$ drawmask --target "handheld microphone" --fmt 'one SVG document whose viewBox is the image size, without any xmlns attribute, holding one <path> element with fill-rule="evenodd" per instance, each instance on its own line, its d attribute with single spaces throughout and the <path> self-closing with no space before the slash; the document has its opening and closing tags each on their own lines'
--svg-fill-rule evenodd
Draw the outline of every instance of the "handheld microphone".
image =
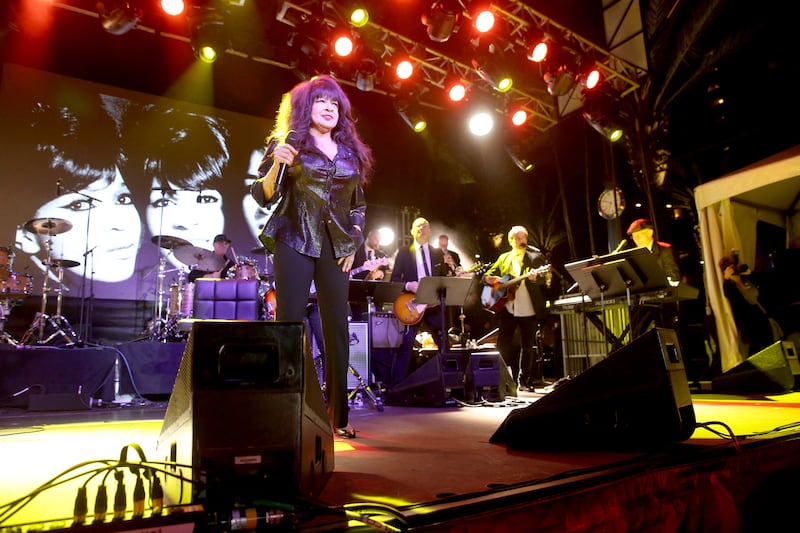
<svg viewBox="0 0 800 533">
<path fill-rule="evenodd" d="M 61 196 L 62 192 L 62 188 L 61 181 L 59 178 L 57 181 L 57 196 Z"/>
<path fill-rule="evenodd" d="M 621 251 L 627 243 L 627 239 L 622 239 L 615 249 L 614 249 L 612 253 L 617 253 Z"/>
<path fill-rule="evenodd" d="M 527 245 L 526 248 L 531 251 L 538 253 L 541 253 L 541 250 L 535 246 L 531 245 Z"/>
<path fill-rule="evenodd" d="M 275 184 L 275 190 L 278 191 L 282 188 L 282 183 L 284 179 L 287 169 L 288 165 L 285 163 L 280 163 L 277 174 Z M 297 141 L 296 136 L 294 131 L 289 131 L 284 142 L 293 146 L 296 141 Z"/>
</svg>

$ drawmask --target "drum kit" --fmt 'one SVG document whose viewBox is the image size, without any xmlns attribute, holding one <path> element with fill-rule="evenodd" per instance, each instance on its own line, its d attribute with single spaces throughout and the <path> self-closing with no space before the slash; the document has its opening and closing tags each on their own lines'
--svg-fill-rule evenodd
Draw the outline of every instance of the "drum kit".
<svg viewBox="0 0 800 533">
<path fill-rule="evenodd" d="M 166 286 L 166 256 L 161 256 L 156 293 L 155 318 L 150 328 L 149 335 L 154 341 L 183 340 L 186 334 L 180 326 L 179 321 L 193 318 L 194 283 L 187 280 L 187 270 L 179 268 L 177 276 Z M 228 272 L 227 279 L 259 281 L 259 297 L 262 303 L 262 319 L 267 320 L 275 320 L 275 297 L 271 264 L 272 257 L 262 248 L 254 248 L 251 253 L 265 252 L 267 266 L 264 272 L 260 271 L 257 259 L 245 256 L 236 256 L 235 265 Z M 179 261 L 192 270 L 215 272 L 222 270 L 225 266 L 225 260 L 212 251 L 195 246 L 182 238 L 166 235 L 152 237 L 152 243 L 167 250 Z"/>
<path fill-rule="evenodd" d="M 79 262 L 66 259 L 57 259 L 52 257 L 52 237 L 66 232 L 72 229 L 72 225 L 69 221 L 58 218 L 37 218 L 24 223 L 24 229 L 28 232 L 46 236 L 47 259 L 41 264 L 46 268 L 42 289 L 41 309 L 35 316 L 32 323 L 19 342 L 5 331 L 5 321 L 13 306 L 22 301 L 24 297 L 32 293 L 33 285 L 32 275 L 18 276 L 13 269 L 13 262 L 15 255 L 12 248 L 0 248 L 0 276 L 2 283 L 0 294 L 0 341 L 12 344 L 39 344 L 72 346 L 78 343 L 79 339 L 69 322 L 61 313 L 64 288 L 63 278 L 64 269 L 78 266 Z M 47 300 L 51 292 L 57 294 L 56 314 L 47 315 Z M 57 287 L 50 287 L 51 276 L 58 282 Z"/>
</svg>

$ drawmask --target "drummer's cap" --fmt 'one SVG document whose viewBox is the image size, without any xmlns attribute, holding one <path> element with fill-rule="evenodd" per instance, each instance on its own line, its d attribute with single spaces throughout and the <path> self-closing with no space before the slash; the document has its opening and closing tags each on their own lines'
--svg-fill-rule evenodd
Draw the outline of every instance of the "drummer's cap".
<svg viewBox="0 0 800 533">
<path fill-rule="evenodd" d="M 654 227 L 651 221 L 645 218 L 641 218 L 636 220 L 631 224 L 627 230 L 627 234 L 630 235 L 635 232 L 640 231 L 646 229 L 653 229 Z"/>
<path fill-rule="evenodd" d="M 217 235 L 216 235 L 213 241 L 214 243 L 219 242 L 224 242 L 228 244 L 232 242 L 225 234 L 219 234 Z"/>
</svg>

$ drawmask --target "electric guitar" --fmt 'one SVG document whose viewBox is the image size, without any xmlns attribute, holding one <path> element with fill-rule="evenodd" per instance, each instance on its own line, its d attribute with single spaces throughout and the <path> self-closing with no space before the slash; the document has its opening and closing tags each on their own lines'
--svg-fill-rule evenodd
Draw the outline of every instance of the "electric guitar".
<svg viewBox="0 0 800 533">
<path fill-rule="evenodd" d="M 349 274 L 351 278 L 355 275 L 365 271 L 372 271 L 377 269 L 382 266 L 389 266 L 389 257 L 385 257 L 366 261 L 362 266 L 357 267 L 350 270 Z"/>
<path fill-rule="evenodd" d="M 403 292 L 398 296 L 393 304 L 393 312 L 396 319 L 406 326 L 414 325 L 420 322 L 427 308 L 427 304 L 417 304 L 415 301 L 415 293 L 407 292 Z"/>
<path fill-rule="evenodd" d="M 513 278 L 508 275 L 502 277 L 495 283 L 491 285 L 487 285 L 483 288 L 481 298 L 482 305 L 487 309 L 494 312 L 501 310 L 509 300 L 512 300 L 518 284 L 534 272 L 538 275 L 546 272 L 550 270 L 552 265 L 548 264 L 531 270 L 520 276 Z"/>
</svg>

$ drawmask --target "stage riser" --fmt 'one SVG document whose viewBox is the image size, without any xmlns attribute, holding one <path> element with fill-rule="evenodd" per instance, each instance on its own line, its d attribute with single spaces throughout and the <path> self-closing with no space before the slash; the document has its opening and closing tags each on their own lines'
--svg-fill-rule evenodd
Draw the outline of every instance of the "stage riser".
<svg viewBox="0 0 800 533">
<path fill-rule="evenodd" d="M 55 396 L 67 394 L 95 400 L 89 407 L 97 406 L 96 399 L 108 403 L 123 395 L 152 397 L 167 396 L 171 393 L 183 351 L 184 343 L 163 343 L 152 341 L 142 341 L 111 347 L 85 348 L 15 347 L 10 345 L 0 345 L 0 397 L 5 398 L 4 407 L 29 407 L 31 394 L 54 394 L 52 400 L 37 397 L 34 410 L 62 410 L 66 404 L 56 400 Z M 31 390 L 17 395 L 27 387 Z"/>
</svg>

